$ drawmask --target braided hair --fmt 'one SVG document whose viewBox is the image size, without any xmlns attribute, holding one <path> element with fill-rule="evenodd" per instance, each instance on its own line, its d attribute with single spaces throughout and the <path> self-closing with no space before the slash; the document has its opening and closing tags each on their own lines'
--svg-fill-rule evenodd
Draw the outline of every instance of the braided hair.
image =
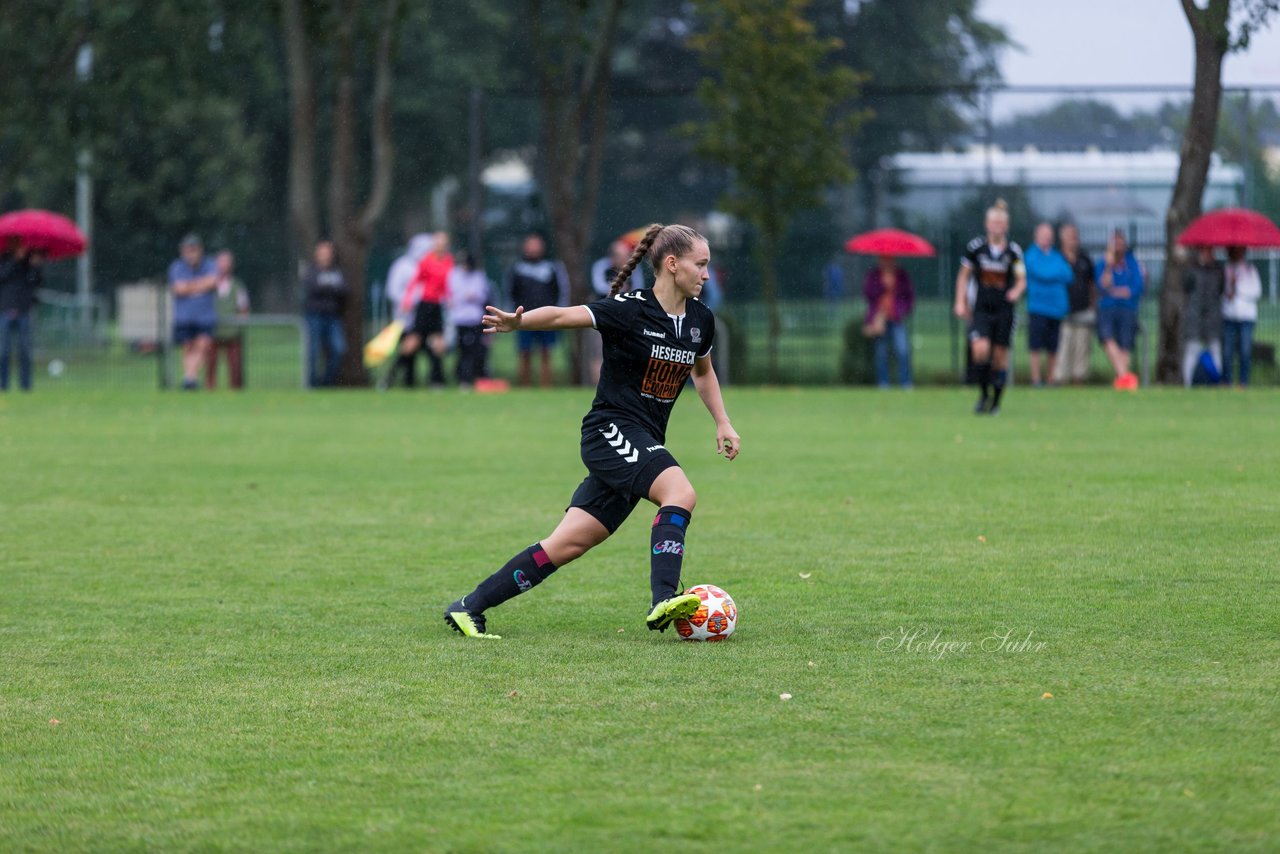
<svg viewBox="0 0 1280 854">
<path fill-rule="evenodd" d="M 634 270 L 645 258 L 649 258 L 651 268 L 656 276 L 658 263 L 668 255 L 682 256 L 693 250 L 696 243 L 706 241 L 696 230 L 683 225 L 664 225 L 660 223 L 654 223 L 647 228 L 643 237 L 636 246 L 628 260 L 616 274 L 611 284 L 610 297 L 618 294 L 629 281 Z"/>
</svg>

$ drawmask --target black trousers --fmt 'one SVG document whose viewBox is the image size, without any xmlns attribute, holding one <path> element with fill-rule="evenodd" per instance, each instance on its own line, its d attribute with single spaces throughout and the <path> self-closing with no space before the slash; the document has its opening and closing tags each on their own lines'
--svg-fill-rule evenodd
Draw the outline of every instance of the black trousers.
<svg viewBox="0 0 1280 854">
<path fill-rule="evenodd" d="M 484 375 L 485 345 L 483 339 L 483 327 L 479 325 L 473 326 L 456 326 L 456 331 L 458 354 L 456 369 L 457 373 L 457 381 L 461 384 L 473 384 L 476 379 Z"/>
</svg>

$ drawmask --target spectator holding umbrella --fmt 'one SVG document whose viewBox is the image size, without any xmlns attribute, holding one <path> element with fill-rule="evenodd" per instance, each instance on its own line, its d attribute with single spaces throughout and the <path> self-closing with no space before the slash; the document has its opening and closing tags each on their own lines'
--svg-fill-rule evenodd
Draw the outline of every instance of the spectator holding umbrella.
<svg viewBox="0 0 1280 854">
<path fill-rule="evenodd" d="M 36 293 L 42 281 L 43 252 L 39 250 L 30 251 L 18 238 L 7 238 L 7 248 L 0 255 L 0 392 L 9 390 L 11 353 L 16 344 L 18 359 L 18 374 L 20 389 L 30 391 L 32 387 L 32 311 L 36 302 Z"/>
<path fill-rule="evenodd" d="M 868 271 L 863 283 L 863 292 L 868 304 L 863 330 L 866 335 L 874 340 L 875 365 L 878 386 L 884 390 L 890 387 L 888 360 L 888 350 L 891 342 L 897 359 L 899 385 L 906 390 L 913 386 L 910 359 L 910 350 L 906 322 L 914 306 L 914 287 L 906 271 L 898 267 L 893 256 L 881 255 L 877 266 Z"/>
<path fill-rule="evenodd" d="M 16 342 L 18 352 L 19 384 L 24 391 L 30 391 L 32 383 L 32 312 L 36 304 L 38 290 L 43 281 L 43 261 L 77 256 L 85 250 L 87 241 L 72 221 L 61 215 L 46 210 L 28 209 L 0 215 L 0 390 L 8 390 L 11 351 Z"/>
<path fill-rule="evenodd" d="M 1238 364 L 1238 384 L 1242 387 L 1249 385 L 1253 333 L 1258 314 L 1258 303 L 1262 295 L 1261 281 L 1256 267 L 1246 259 L 1246 249 L 1242 246 L 1228 247 L 1228 263 L 1225 269 L 1225 281 L 1222 303 L 1223 345 L 1222 377 L 1224 383 L 1231 384 L 1233 375 L 1233 363 Z"/>
<path fill-rule="evenodd" d="M 906 271 L 898 267 L 895 259 L 899 257 L 933 257 L 936 253 L 934 247 L 926 240 L 912 233 L 892 228 L 882 228 L 854 236 L 845 243 L 845 250 L 851 253 L 877 256 L 879 263 L 866 274 L 863 289 L 868 305 L 863 327 L 863 333 L 874 341 L 877 382 L 882 389 L 889 386 L 888 347 L 893 344 L 898 364 L 899 382 L 903 388 L 912 388 L 909 338 L 905 322 L 914 308 L 914 287 Z"/>
<path fill-rule="evenodd" d="M 1224 291 L 1224 267 L 1215 259 L 1212 247 L 1203 246 L 1198 248 L 1195 262 L 1189 266 L 1184 278 L 1185 303 L 1181 326 L 1183 349 L 1183 378 L 1185 387 L 1191 387 L 1196 367 L 1202 360 L 1202 353 L 1207 351 L 1212 359 L 1213 370 L 1209 372 L 1214 383 L 1220 378 L 1221 352 L 1222 307 Z"/>
<path fill-rule="evenodd" d="M 1257 317 L 1257 302 L 1261 295 L 1261 284 L 1256 271 L 1245 259 L 1245 248 L 1280 248 L 1280 228 L 1265 216 L 1257 212 L 1239 208 L 1225 208 L 1204 214 L 1192 221 L 1177 240 L 1179 245 L 1193 247 L 1228 246 L 1229 264 L 1224 272 L 1222 299 L 1223 335 L 1226 347 L 1222 376 L 1230 383 L 1231 372 L 1230 363 L 1239 358 L 1241 386 L 1248 383 L 1253 327 Z"/>
</svg>

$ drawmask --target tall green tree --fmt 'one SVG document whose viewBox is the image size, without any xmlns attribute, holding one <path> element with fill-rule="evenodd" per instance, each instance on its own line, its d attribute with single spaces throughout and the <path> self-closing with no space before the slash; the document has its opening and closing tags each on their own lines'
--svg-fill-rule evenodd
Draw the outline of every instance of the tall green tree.
<svg viewBox="0 0 1280 854">
<path fill-rule="evenodd" d="M 1182 138 L 1179 168 L 1166 218 L 1166 257 L 1159 302 L 1159 339 L 1156 377 L 1161 383 L 1181 383 L 1181 321 L 1185 264 L 1178 250 L 1176 239 L 1192 220 L 1200 215 L 1211 157 L 1215 147 L 1222 94 L 1221 69 L 1226 53 L 1247 47 L 1251 36 L 1280 6 L 1279 0 L 1211 0 L 1202 7 L 1191 0 L 1181 0 L 1183 10 L 1192 32 L 1195 56 L 1193 93 L 1187 125 Z M 1233 5 L 1237 14 L 1234 32 L 1232 26 Z"/>
<path fill-rule="evenodd" d="M 91 152 L 95 207 L 95 262 L 99 289 L 162 272 L 184 231 L 200 231 L 213 243 L 230 240 L 269 207 L 263 157 L 269 134 L 252 120 L 249 95 L 272 90 L 257 56 L 270 55 L 255 28 L 237 29 L 241 19 L 222 9 L 170 0 L 100 0 L 81 3 L 21 3 L 0 5 L 0 39 L 6 46 L 0 65 L 0 193 L 7 203 L 53 208 L 72 213 L 78 152 Z M 93 59 L 78 68 L 78 57 Z"/>
<path fill-rule="evenodd" d="M 366 309 L 365 263 L 375 228 L 389 204 L 394 172 L 394 140 L 392 124 L 393 63 L 402 19 L 401 0 L 384 0 L 372 9 L 353 0 L 332 0 L 327 4 L 282 0 L 280 11 L 290 95 L 289 210 L 298 261 L 305 262 L 322 231 L 334 242 L 350 291 L 344 311 L 344 326 L 348 342 L 362 342 Z M 320 209 L 319 93 L 327 89 L 333 93 L 328 117 L 329 157 L 325 173 L 327 211 Z M 367 382 L 359 345 L 348 348 L 340 376 L 344 384 L 359 385 Z M 357 145 L 357 129 L 368 128 L 368 147 Z M 368 81 L 367 89 L 359 86 L 362 77 Z"/>
<path fill-rule="evenodd" d="M 725 207 L 754 226 L 762 296 L 768 307 L 768 378 L 778 380 L 778 348 L 781 331 L 777 255 L 791 220 L 799 212 L 821 205 L 823 190 L 850 180 L 855 175 L 847 160 L 846 141 L 860 119 L 844 108 L 856 91 L 859 79 L 852 71 L 829 61 L 839 42 L 817 36 L 813 23 L 804 16 L 808 0 L 700 0 L 697 6 L 706 28 L 692 39 L 710 75 L 699 88 L 699 96 L 708 113 L 708 119 L 695 127 L 697 153 L 732 170 L 733 182 Z"/>
<path fill-rule="evenodd" d="M 539 178 L 557 254 L 568 272 L 572 301 L 585 303 L 592 296 L 587 271 L 599 196 L 614 55 L 622 0 L 526 0 L 520 29 L 528 33 L 526 43 L 532 77 L 536 85 L 541 117 L 538 151 Z M 574 337 L 573 376 L 580 382 L 589 382 L 589 372 L 583 349 L 584 338 L 580 335 Z"/>
<path fill-rule="evenodd" d="M 886 170 L 887 157 L 903 150 L 934 150 L 971 131 L 986 91 L 1002 82 L 998 63 L 1001 53 L 1012 43 L 1006 31 L 979 15 L 979 0 L 867 0 L 854 4 L 839 0 L 815 0 L 812 13 L 821 34 L 841 40 L 834 59 L 866 76 L 854 106 L 866 111 L 866 118 L 853 137 L 852 162 L 858 173 L 859 223 L 867 227 L 886 224 L 873 222 L 885 194 L 894 190 L 893 175 Z"/>
</svg>

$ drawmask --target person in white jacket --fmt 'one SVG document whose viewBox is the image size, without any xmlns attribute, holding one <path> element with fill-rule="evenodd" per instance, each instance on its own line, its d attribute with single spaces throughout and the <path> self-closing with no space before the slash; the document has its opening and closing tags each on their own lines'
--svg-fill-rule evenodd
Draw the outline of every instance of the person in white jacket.
<svg viewBox="0 0 1280 854">
<path fill-rule="evenodd" d="M 469 251 L 462 253 L 459 264 L 450 271 L 447 281 L 448 292 L 447 301 L 456 334 L 458 357 L 456 369 L 459 386 L 464 389 L 471 389 L 477 379 L 485 376 L 486 345 L 483 335 L 483 319 L 485 308 L 492 300 L 493 285 L 480 262 Z"/>
<path fill-rule="evenodd" d="M 1228 247 L 1228 263 L 1225 269 L 1225 279 L 1222 308 L 1223 322 L 1223 383 L 1231 384 L 1233 376 L 1233 362 L 1238 360 L 1239 368 L 1237 383 L 1242 387 L 1249 384 L 1253 333 L 1258 313 L 1257 305 L 1262 293 L 1260 276 L 1255 266 L 1247 260 L 1245 247 Z"/>
</svg>

